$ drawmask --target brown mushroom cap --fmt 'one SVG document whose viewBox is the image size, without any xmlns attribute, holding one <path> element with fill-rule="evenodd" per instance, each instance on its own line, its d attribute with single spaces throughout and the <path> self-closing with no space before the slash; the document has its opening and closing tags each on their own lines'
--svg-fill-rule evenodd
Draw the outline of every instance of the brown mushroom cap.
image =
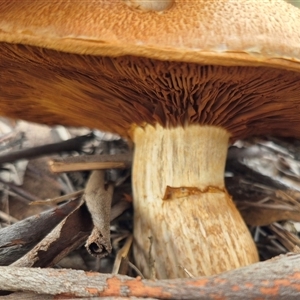
<svg viewBox="0 0 300 300">
<path fill-rule="evenodd" d="M 209 64 L 232 65 L 276 65 L 298 69 L 293 63 L 300 60 L 300 36 L 299 27 L 300 11 L 291 5 L 281 0 L 257 2 L 244 0 L 240 1 L 220 1 L 194 0 L 190 1 L 178 0 L 172 7 L 161 13 L 132 9 L 121 0 L 76 1 L 76 2 L 60 0 L 54 2 L 38 0 L 34 1 L 5 0 L 0 3 L 0 40 L 12 43 L 20 43 L 72 53 L 111 56 L 131 55 L 147 57 L 162 60 L 171 60 Z M 156 3 L 162 0 L 151 0 Z"/>
<path fill-rule="evenodd" d="M 221 126 L 230 131 L 234 138 L 240 138 L 252 133 L 259 134 L 274 133 L 284 135 L 300 136 L 299 120 L 300 106 L 300 27 L 300 11 L 283 1 L 177 1 L 169 8 L 162 12 L 144 11 L 130 7 L 123 1 L 35 1 L 6 0 L 0 3 L 0 99 L 0 113 L 33 121 L 74 125 L 85 125 L 115 132 L 125 135 L 132 124 L 159 123 L 165 126 L 185 125 L 194 123 Z"/>
</svg>

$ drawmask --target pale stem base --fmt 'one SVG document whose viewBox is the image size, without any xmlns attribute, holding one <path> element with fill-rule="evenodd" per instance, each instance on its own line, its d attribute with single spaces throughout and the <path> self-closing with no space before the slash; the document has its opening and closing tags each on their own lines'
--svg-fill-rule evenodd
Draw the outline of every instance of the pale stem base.
<svg viewBox="0 0 300 300">
<path fill-rule="evenodd" d="M 166 129 L 159 126 L 153 127 L 148 125 L 144 128 L 137 127 L 134 131 L 135 152 L 133 171 L 134 211 L 134 250 L 135 262 L 145 276 L 149 278 L 174 278 L 194 276 L 211 275 L 257 262 L 258 256 L 254 242 L 241 216 L 224 187 L 224 173 L 229 137 L 229 133 L 220 127 L 194 125 L 183 128 Z"/>
</svg>

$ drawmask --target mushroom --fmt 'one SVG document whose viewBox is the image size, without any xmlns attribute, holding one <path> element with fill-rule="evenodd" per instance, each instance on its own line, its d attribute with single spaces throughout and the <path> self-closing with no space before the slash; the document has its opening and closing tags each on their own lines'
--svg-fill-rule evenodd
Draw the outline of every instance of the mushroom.
<svg viewBox="0 0 300 300">
<path fill-rule="evenodd" d="M 251 135 L 270 134 L 300 137 L 300 11 L 283 1 L 223 1 L 199 0 L 149 1 L 108 1 L 104 0 L 90 1 L 31 1 L 5 0 L 0 2 L 0 113 L 5 116 L 50 124 L 83 125 L 117 133 L 133 140 L 135 147 L 132 181 L 134 197 L 134 253 L 136 264 L 147 277 L 165 278 L 210 275 L 253 263 L 258 260 L 257 250 L 249 232 L 224 185 L 224 169 L 228 142 Z"/>
</svg>

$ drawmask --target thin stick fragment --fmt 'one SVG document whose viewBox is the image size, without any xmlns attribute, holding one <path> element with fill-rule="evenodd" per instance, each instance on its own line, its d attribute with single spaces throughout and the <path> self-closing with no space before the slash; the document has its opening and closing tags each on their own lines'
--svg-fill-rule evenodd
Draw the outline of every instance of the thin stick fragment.
<svg viewBox="0 0 300 300">
<path fill-rule="evenodd" d="M 294 254 L 290 253 L 286 255 L 282 255 L 267 261 L 261 262 L 245 267 L 233 270 L 212 276 L 195 278 L 160 280 L 156 281 L 150 280 L 143 280 L 122 275 L 100 274 L 100 273 L 66 269 L 41 269 L 6 267 L 0 267 L 0 286 L 2 290 L 13 291 L 23 291 L 57 295 L 68 295 L 69 298 L 80 297 L 110 297 L 114 296 L 119 297 L 151 297 L 159 299 L 195 299 L 199 300 L 204 299 L 298 299 L 300 294 L 300 254 Z"/>
<path fill-rule="evenodd" d="M 17 186 L 14 184 L 7 182 L 4 181 L 0 179 L 0 182 L 4 184 L 12 191 L 20 197 L 29 201 L 32 201 L 39 200 L 39 198 L 33 194 L 28 191 L 25 190 L 21 187 Z"/>
<path fill-rule="evenodd" d="M 127 262 L 129 267 L 135 271 L 138 275 L 139 276 L 143 279 L 145 279 L 142 273 L 133 263 L 128 260 Z"/>
<path fill-rule="evenodd" d="M 67 200 L 71 200 L 73 198 L 81 196 L 84 192 L 84 189 L 77 191 L 73 193 L 69 193 L 69 194 L 54 198 L 51 199 L 41 200 L 34 201 L 29 203 L 29 205 L 41 205 L 58 204 L 62 202 Z"/>
<path fill-rule="evenodd" d="M 105 154 L 101 155 L 89 155 L 72 157 L 52 159 L 49 163 L 50 170 L 55 173 L 64 172 L 78 171 L 93 170 L 99 170 L 119 168 L 123 169 L 131 167 L 132 159 L 132 154 L 124 154 L 108 155 Z"/>
<path fill-rule="evenodd" d="M 196 276 L 193 276 L 185 267 L 184 269 L 185 273 L 189 276 L 188 277 L 192 278 Z"/>
<path fill-rule="evenodd" d="M 132 244 L 133 238 L 133 237 L 131 234 L 126 240 L 126 241 L 124 245 L 118 252 L 116 256 L 112 272 L 112 274 L 118 274 L 119 272 L 120 267 L 122 262 L 122 259 L 127 257 Z"/>
<path fill-rule="evenodd" d="M 0 211 L 0 219 L 8 223 L 17 223 L 19 220 L 2 211 Z"/>
<path fill-rule="evenodd" d="M 283 228 L 279 223 L 274 223 L 268 226 L 274 232 L 277 237 L 277 238 L 288 250 L 289 251 L 293 251 L 293 250 L 297 245 L 299 248 L 300 244 L 300 240 L 297 236 Z"/>
<path fill-rule="evenodd" d="M 0 164 L 3 163 L 13 162 L 17 160 L 24 159 L 35 158 L 56 153 L 70 151 L 80 151 L 85 143 L 93 139 L 95 135 L 91 134 L 81 136 L 70 139 L 66 141 L 59 142 L 41 146 L 34 147 L 17 151 L 0 156 Z"/>
<path fill-rule="evenodd" d="M 103 257 L 107 255 L 111 252 L 112 248 L 110 240 L 110 224 L 111 206 L 114 188 L 113 184 L 106 184 L 105 179 L 105 171 L 97 170 L 98 171 L 93 171 L 88 181 L 85 191 L 84 197 L 87 206 L 91 214 L 94 225 L 94 228 L 91 234 L 86 243 L 86 247 L 91 254 L 96 256 Z"/>
</svg>

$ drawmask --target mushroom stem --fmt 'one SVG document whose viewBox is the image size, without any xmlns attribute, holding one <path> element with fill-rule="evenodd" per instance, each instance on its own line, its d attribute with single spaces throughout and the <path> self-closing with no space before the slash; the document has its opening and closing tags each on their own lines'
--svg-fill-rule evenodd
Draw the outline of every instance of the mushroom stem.
<svg viewBox="0 0 300 300">
<path fill-rule="evenodd" d="M 230 134 L 222 128 L 211 126 L 190 125 L 184 128 L 180 127 L 168 129 L 158 125 L 155 127 L 148 125 L 144 128 L 138 127 L 134 131 L 135 152 L 133 170 L 133 184 L 135 217 L 134 222 L 134 235 L 135 241 L 134 254 L 137 265 L 145 276 L 149 278 L 170 278 L 194 276 L 211 275 L 250 264 L 258 261 L 258 254 L 253 240 L 241 216 L 227 192 L 224 185 L 224 171 Z"/>
</svg>

